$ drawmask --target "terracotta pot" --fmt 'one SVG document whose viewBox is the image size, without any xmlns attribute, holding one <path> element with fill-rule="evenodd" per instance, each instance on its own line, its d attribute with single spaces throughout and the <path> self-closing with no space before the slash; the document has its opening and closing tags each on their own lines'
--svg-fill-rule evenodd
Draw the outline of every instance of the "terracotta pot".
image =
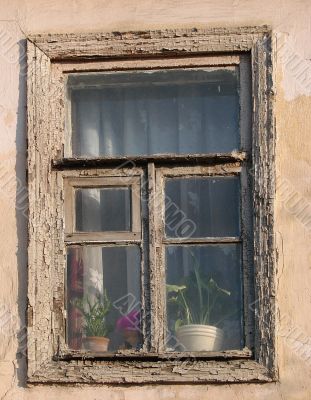
<svg viewBox="0 0 311 400">
<path fill-rule="evenodd" d="M 222 330 L 214 326 L 193 324 L 181 326 L 176 333 L 177 338 L 181 344 L 182 350 L 187 351 L 218 351 L 222 350 L 223 342 L 223 337 L 224 335 Z"/>
<path fill-rule="evenodd" d="M 83 338 L 83 345 L 85 349 L 90 351 L 97 352 L 107 352 L 110 339 L 105 337 L 97 337 L 95 336 L 93 337 L 90 336 L 88 337 Z"/>
</svg>

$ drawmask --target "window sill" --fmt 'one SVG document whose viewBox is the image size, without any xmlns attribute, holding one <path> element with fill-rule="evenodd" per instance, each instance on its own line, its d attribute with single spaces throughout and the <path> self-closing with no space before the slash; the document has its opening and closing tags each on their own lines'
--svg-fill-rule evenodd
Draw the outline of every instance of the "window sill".
<svg viewBox="0 0 311 400">
<path fill-rule="evenodd" d="M 275 381 L 276 377 L 272 374 L 263 366 L 254 360 L 248 359 L 199 360 L 194 358 L 187 358 L 183 360 L 164 360 L 140 361 L 134 359 L 130 360 L 114 360 L 107 361 L 101 360 L 79 359 L 67 361 L 54 361 L 45 365 L 45 368 L 41 368 L 28 378 L 29 384 L 50 383 L 67 383 L 120 384 L 157 383 L 230 383 L 254 382 L 261 383 Z"/>
<path fill-rule="evenodd" d="M 53 361 L 67 361 L 80 359 L 87 360 L 108 360 L 112 361 L 117 359 L 138 360 L 179 360 L 183 360 L 187 359 L 198 360 L 210 359 L 215 360 L 238 359 L 248 359 L 252 358 L 252 354 L 251 350 L 245 348 L 242 350 L 230 350 L 214 352 L 202 352 L 204 351 L 196 352 L 176 352 L 178 351 L 171 352 L 167 351 L 167 352 L 158 353 L 129 350 L 120 350 L 116 352 L 106 352 L 98 353 L 100 352 L 93 353 L 88 351 L 78 350 L 67 351 L 62 354 L 58 354 L 53 357 Z"/>
</svg>

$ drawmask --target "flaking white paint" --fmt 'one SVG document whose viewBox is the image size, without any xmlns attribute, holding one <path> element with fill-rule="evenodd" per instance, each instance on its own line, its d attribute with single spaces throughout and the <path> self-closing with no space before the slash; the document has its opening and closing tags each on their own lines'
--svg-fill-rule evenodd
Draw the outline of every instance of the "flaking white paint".
<svg viewBox="0 0 311 400">
<path fill-rule="evenodd" d="M 103 398 L 108 399 L 212 399 L 305 400 L 311 399 L 311 377 L 310 358 L 302 356 L 291 344 L 290 328 L 295 329 L 311 342 L 310 302 L 311 294 L 310 286 L 311 274 L 310 232 L 287 208 L 284 200 L 276 194 L 276 224 L 278 251 L 278 284 L 277 297 L 279 313 L 279 331 L 278 346 L 280 382 L 262 385 L 247 384 L 215 386 L 207 385 L 108 387 L 41 387 L 24 388 L 25 370 L 24 358 L 17 359 L 18 330 L 23 327 L 26 296 L 26 221 L 23 215 L 23 205 L 18 187 L 25 184 L 25 147 L 26 143 L 25 110 L 25 82 L 22 49 L 17 43 L 25 37 L 25 33 L 52 32 L 56 33 L 102 31 L 187 27 L 270 24 L 279 40 L 285 38 L 302 62 L 310 62 L 311 54 L 311 3 L 307 0 L 262 0 L 207 0 L 186 0 L 181 3 L 174 0 L 145 1 L 139 0 L 91 1 L 29 0 L 2 0 L 0 12 L 0 32 L 8 32 L 13 44 L 10 51 L 15 55 L 20 51 L 22 66 L 9 60 L 3 50 L 6 45 L 0 40 L 0 213 L 1 220 L 0 269 L 0 306 L 5 305 L 10 312 L 14 321 L 9 330 L 13 329 L 13 335 L 4 331 L 5 326 L 0 326 L 0 397 L 7 399 L 73 399 L 81 395 L 87 400 Z M 311 142 L 310 93 L 276 50 L 276 125 L 278 138 L 276 152 L 278 180 L 287 179 L 294 190 L 311 203 L 310 166 Z M 13 116 L 8 124 L 7 114 Z"/>
</svg>

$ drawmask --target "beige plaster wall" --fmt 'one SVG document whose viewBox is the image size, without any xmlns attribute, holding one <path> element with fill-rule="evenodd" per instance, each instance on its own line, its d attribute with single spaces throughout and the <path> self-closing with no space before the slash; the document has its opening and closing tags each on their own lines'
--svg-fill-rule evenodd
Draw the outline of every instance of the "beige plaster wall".
<svg viewBox="0 0 311 400">
<path fill-rule="evenodd" d="M 0 0 L 0 239 L 0 399 L 74 399 L 81 396 L 85 399 L 136 399 L 208 399 L 311 400 L 311 248 L 310 244 L 311 216 L 311 60 L 311 0 L 132 0 Z M 124 30 L 161 28 L 251 25 L 269 24 L 273 27 L 275 42 L 275 88 L 277 139 L 277 156 L 276 237 L 278 249 L 277 278 L 279 383 L 259 385 L 255 384 L 178 386 L 169 385 L 116 387 L 66 387 L 46 386 L 25 388 L 26 365 L 24 356 L 17 355 L 17 348 L 24 349 L 23 331 L 26 302 L 27 260 L 26 254 L 27 236 L 25 173 L 26 126 L 25 117 L 25 60 L 23 42 L 26 34 L 44 32 L 76 32 Z"/>
</svg>

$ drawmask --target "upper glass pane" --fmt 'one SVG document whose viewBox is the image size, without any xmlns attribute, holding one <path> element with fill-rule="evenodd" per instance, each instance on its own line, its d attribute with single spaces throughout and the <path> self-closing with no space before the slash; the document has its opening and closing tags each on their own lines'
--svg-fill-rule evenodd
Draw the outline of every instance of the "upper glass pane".
<svg viewBox="0 0 311 400">
<path fill-rule="evenodd" d="M 167 237 L 184 237 L 235 236 L 239 236 L 240 227 L 239 218 L 240 220 L 239 205 L 240 200 L 239 189 L 239 178 L 234 176 L 229 177 L 205 177 L 177 178 L 167 179 L 165 186 L 165 231 Z"/>
<path fill-rule="evenodd" d="M 226 68 L 175 70 L 120 72 L 94 74 L 71 74 L 68 79 L 68 84 L 71 106 L 72 152 L 74 156 L 85 157 L 165 154 L 198 154 L 220 152 L 229 152 L 240 147 L 239 132 L 239 105 L 237 68 L 231 67 Z"/>
<path fill-rule="evenodd" d="M 123 188 L 83 188 L 75 190 L 75 203 L 76 225 L 76 231 L 85 232 L 114 231 L 131 231 L 131 190 L 128 186 Z"/>
</svg>

